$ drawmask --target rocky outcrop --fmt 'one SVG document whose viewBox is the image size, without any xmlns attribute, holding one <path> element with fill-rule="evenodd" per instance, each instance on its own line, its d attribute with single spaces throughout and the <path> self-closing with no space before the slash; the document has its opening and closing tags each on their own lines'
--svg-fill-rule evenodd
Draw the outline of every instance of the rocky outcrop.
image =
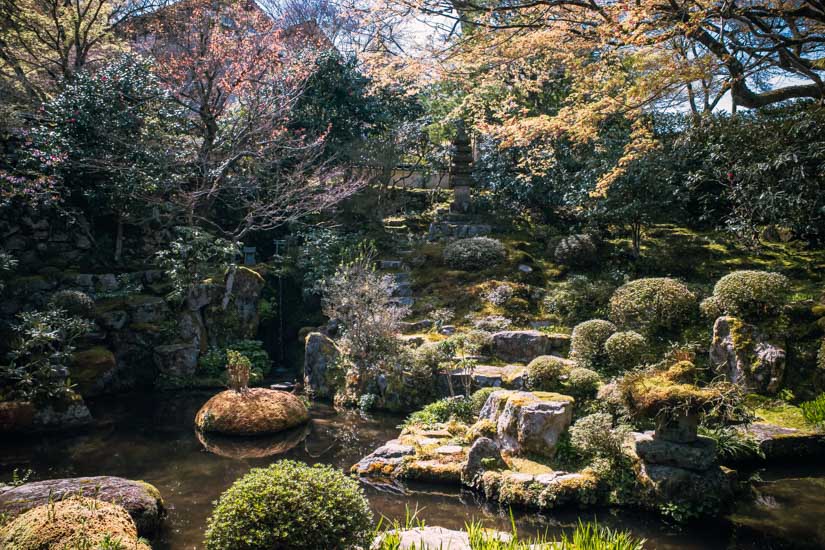
<svg viewBox="0 0 825 550">
<path fill-rule="evenodd" d="M 251 388 L 243 391 L 227 390 L 212 397 L 198 412 L 195 419 L 196 427 L 203 432 L 230 435 L 259 435 L 277 433 L 305 423 L 309 420 L 308 410 L 301 399 L 293 394 L 281 391 L 262 388 Z"/>
<path fill-rule="evenodd" d="M 80 495 L 122 506 L 134 521 L 140 536 L 152 537 L 158 529 L 165 512 L 161 495 L 155 487 L 142 481 L 134 481 L 118 477 L 104 476 L 47 480 L 28 483 L 15 487 L 0 488 L 0 513 L 5 514 L 11 519 L 37 507 L 72 496 Z"/>
<path fill-rule="evenodd" d="M 85 427 L 91 424 L 93 420 L 89 410 L 82 398 L 76 394 L 72 393 L 65 402 L 37 405 L 27 401 L 18 401 L 0 402 L 0 432 L 25 433 L 75 429 Z"/>
<path fill-rule="evenodd" d="M 716 319 L 713 329 L 713 336 L 709 353 L 710 362 L 719 374 L 723 375 L 732 382 L 740 385 L 748 391 L 764 394 L 775 394 L 781 386 L 785 371 L 786 361 L 786 354 L 784 349 L 768 341 L 767 336 L 761 333 L 758 328 L 732 316 L 723 316 Z"/>
<path fill-rule="evenodd" d="M 116 359 L 112 351 L 102 346 L 96 346 L 92 348 L 74 353 L 72 357 L 72 363 L 70 367 L 70 375 L 72 382 L 76 385 L 75 389 L 84 397 L 95 396 L 102 392 L 117 366 Z"/>
<path fill-rule="evenodd" d="M 650 464 L 654 464 L 677 467 L 697 471 L 706 471 L 716 464 L 717 455 L 715 442 L 711 439 L 706 437 L 698 437 L 693 443 L 683 444 L 663 440 L 654 436 L 654 432 L 645 432 L 643 433 L 632 433 L 629 443 L 632 447 L 631 451 L 643 461 Z"/>
<path fill-rule="evenodd" d="M 331 385 L 330 372 L 340 353 L 334 342 L 329 338 L 319 332 L 314 332 L 307 335 L 305 342 L 304 369 L 304 384 L 308 392 L 315 398 L 330 398 L 334 396 L 336 388 Z"/>
<path fill-rule="evenodd" d="M 492 341 L 493 355 L 503 361 L 528 363 L 536 357 L 554 352 L 562 352 L 565 347 L 569 347 L 569 336 L 561 334 L 551 335 L 534 330 L 526 330 L 522 331 L 503 331 L 493 334 Z"/>
<path fill-rule="evenodd" d="M 571 425 L 574 399 L 565 395 L 543 392 L 529 392 L 500 390 L 492 393 L 483 407 L 478 420 L 488 420 L 496 424 L 497 434 L 496 439 L 501 449 L 516 454 L 532 453 L 553 458 L 559 438 Z"/>
<path fill-rule="evenodd" d="M 364 476 L 392 476 L 396 474 L 396 470 L 402 463 L 405 457 L 412 457 L 415 453 L 414 446 L 402 444 L 396 440 L 391 440 L 362 459 L 350 469 L 353 473 Z"/>
<path fill-rule="evenodd" d="M 467 460 L 462 470 L 462 481 L 465 485 L 472 486 L 476 485 L 482 473 L 487 470 L 503 469 L 507 467 L 505 463 L 498 447 L 493 440 L 485 437 L 480 437 L 473 444 L 467 454 Z"/>
</svg>

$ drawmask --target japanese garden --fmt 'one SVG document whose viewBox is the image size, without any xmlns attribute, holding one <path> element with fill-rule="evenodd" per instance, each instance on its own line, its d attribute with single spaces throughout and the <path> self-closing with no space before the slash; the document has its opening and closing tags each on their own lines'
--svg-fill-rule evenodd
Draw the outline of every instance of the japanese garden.
<svg viewBox="0 0 825 550">
<path fill-rule="evenodd" d="M 5 550 L 642 550 L 825 548 L 825 4 L 811 0 L 0 0 L 0 549 Z"/>
</svg>

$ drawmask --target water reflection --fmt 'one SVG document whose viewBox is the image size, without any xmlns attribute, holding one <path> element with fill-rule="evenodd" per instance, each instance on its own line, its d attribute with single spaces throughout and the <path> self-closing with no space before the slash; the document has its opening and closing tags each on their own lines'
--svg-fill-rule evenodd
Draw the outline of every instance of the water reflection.
<svg viewBox="0 0 825 550">
<path fill-rule="evenodd" d="M 310 424 L 278 438 L 246 441 L 210 437 L 202 441 L 193 428 L 194 415 L 211 394 L 197 392 L 119 396 L 97 400 L 90 405 L 99 425 L 84 433 L 24 439 L 3 438 L 0 442 L 0 481 L 9 479 L 14 468 L 32 468 L 36 479 L 90 475 L 113 475 L 146 480 L 159 488 L 170 511 L 164 530 L 152 546 L 156 550 L 200 549 L 206 521 L 219 494 L 251 468 L 265 466 L 282 457 L 312 463 L 326 463 L 345 470 L 374 448 L 397 435 L 401 417 L 389 415 L 362 416 L 356 412 L 340 413 L 326 405 L 313 405 Z M 516 525 L 524 536 L 546 531 L 552 534 L 572 528 L 579 519 L 595 519 L 608 526 L 630 530 L 649 540 L 651 549 L 761 548 L 758 544 L 749 547 L 726 523 L 707 521 L 702 529 L 670 527 L 651 515 L 605 510 L 580 512 L 569 510 L 551 514 L 515 513 Z M 509 529 L 509 510 L 485 502 L 475 493 L 451 487 L 419 484 L 364 485 L 364 489 L 377 516 L 403 520 L 409 509 L 418 509 L 418 517 L 433 525 L 461 529 L 469 519 L 483 520 L 489 527 Z M 825 503 L 813 503 L 802 521 L 809 524 L 825 525 Z"/>
</svg>

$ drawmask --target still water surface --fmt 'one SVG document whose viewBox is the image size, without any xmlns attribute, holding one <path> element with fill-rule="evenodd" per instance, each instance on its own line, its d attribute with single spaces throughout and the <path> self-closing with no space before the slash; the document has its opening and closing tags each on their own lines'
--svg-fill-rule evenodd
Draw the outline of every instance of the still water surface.
<svg viewBox="0 0 825 550">
<path fill-rule="evenodd" d="M 192 426 L 196 411 L 212 395 L 208 392 L 133 394 L 102 398 L 89 404 L 98 426 L 80 434 L 21 439 L 4 438 L 0 444 L 0 480 L 7 481 L 15 468 L 33 469 L 32 480 L 90 475 L 113 475 L 148 481 L 159 488 L 170 511 L 163 531 L 153 543 L 154 550 L 200 549 L 207 518 L 219 494 L 251 468 L 266 465 L 281 458 L 332 465 L 345 470 L 382 443 L 397 436 L 401 417 L 389 415 L 366 416 L 353 412 L 338 412 L 328 406 L 315 404 L 311 411 L 312 421 L 306 429 L 244 447 L 233 440 L 200 440 Z M 541 532 L 555 533 L 572 528 L 578 519 L 595 520 L 612 527 L 626 529 L 648 540 L 648 548 L 667 549 L 774 548 L 768 543 L 745 534 L 723 521 L 712 521 L 685 528 L 669 525 L 650 515 L 609 510 L 579 512 L 569 510 L 546 515 L 515 513 L 518 530 L 525 535 Z M 766 524 L 781 526 L 794 545 L 825 548 L 825 467 L 799 475 L 799 471 L 774 473 L 759 490 L 758 499 L 740 504 L 737 515 L 744 523 L 759 527 Z M 363 485 L 376 516 L 403 520 L 408 508 L 419 510 L 418 516 L 428 524 L 460 529 L 470 519 L 482 520 L 488 527 L 509 528 L 509 512 L 483 502 L 474 493 L 449 487 L 412 484 L 402 487 L 379 487 Z M 279 451 L 276 456 L 260 456 Z"/>
</svg>

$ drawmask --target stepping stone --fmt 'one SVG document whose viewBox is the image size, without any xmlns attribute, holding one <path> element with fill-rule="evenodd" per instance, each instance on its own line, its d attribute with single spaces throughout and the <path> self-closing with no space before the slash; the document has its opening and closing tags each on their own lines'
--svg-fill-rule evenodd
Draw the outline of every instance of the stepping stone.
<svg viewBox="0 0 825 550">
<path fill-rule="evenodd" d="M 401 260 L 379 260 L 378 265 L 379 263 L 379 269 L 386 270 L 401 269 L 402 265 Z"/>
<path fill-rule="evenodd" d="M 438 454 L 443 455 L 454 455 L 463 453 L 463 448 L 458 445 L 447 445 L 438 448 L 434 451 Z"/>
</svg>

